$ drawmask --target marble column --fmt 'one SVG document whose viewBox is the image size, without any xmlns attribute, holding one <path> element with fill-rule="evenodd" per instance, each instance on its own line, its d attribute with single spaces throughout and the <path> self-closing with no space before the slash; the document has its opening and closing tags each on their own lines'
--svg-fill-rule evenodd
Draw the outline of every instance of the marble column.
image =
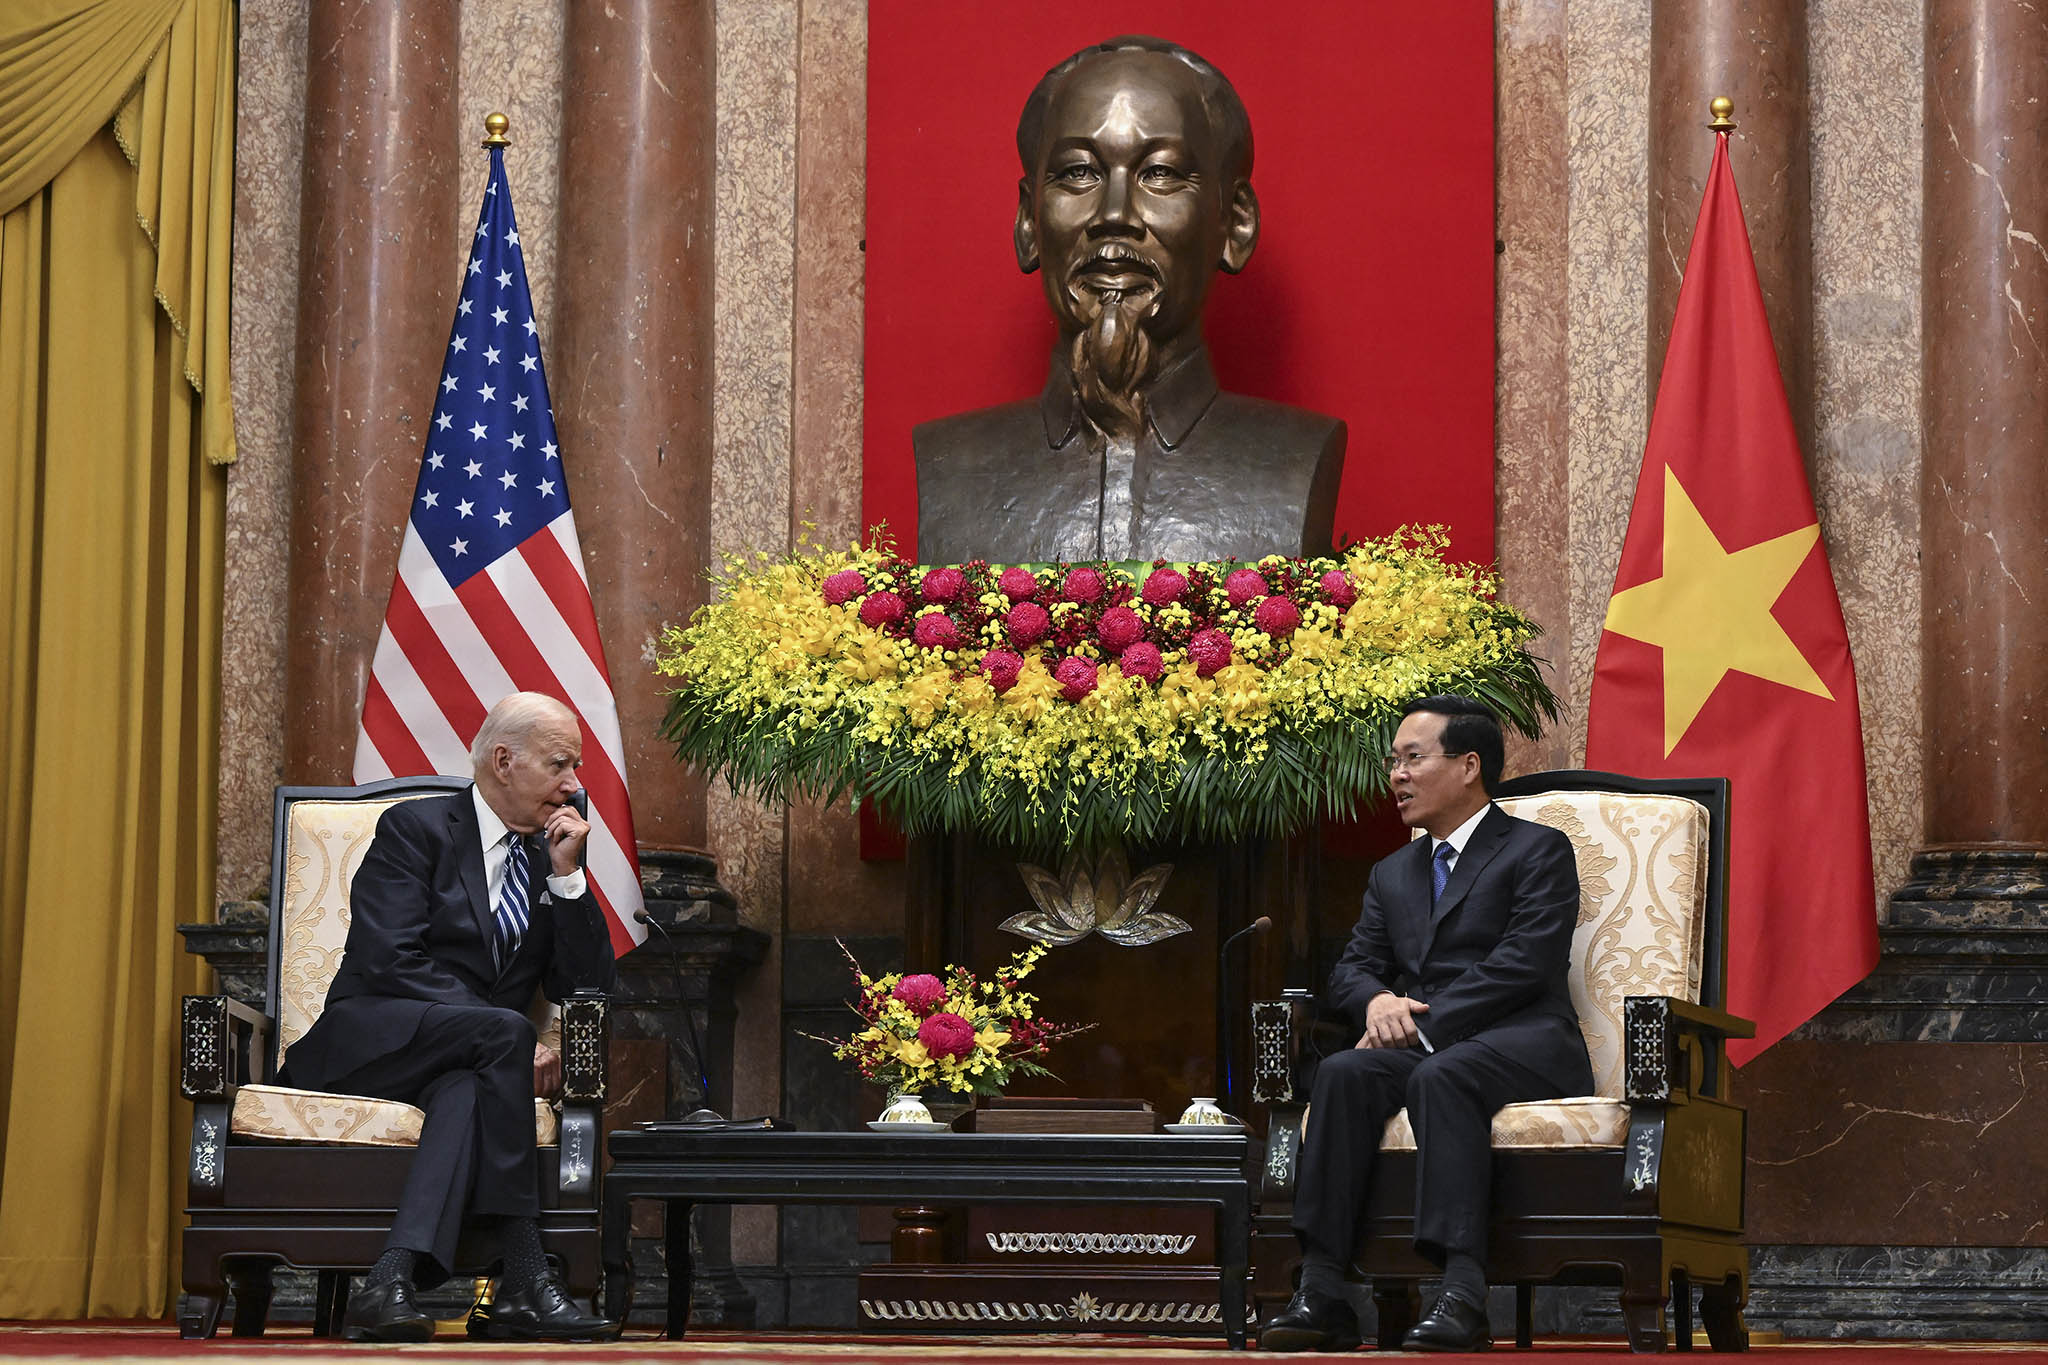
<svg viewBox="0 0 2048 1365">
<path fill-rule="evenodd" d="M 704 599 L 710 525 L 715 45 L 712 0 L 616 0 L 604 5 L 572 5 L 567 16 L 560 178 L 559 357 L 552 393 L 567 467 L 579 509 L 579 530 L 620 714 L 638 838 L 643 845 L 670 847 L 706 844 L 703 781 L 687 778 L 658 733 L 666 698 L 648 660 L 665 624 L 682 624 Z"/>
<path fill-rule="evenodd" d="M 1990 0 L 1931 0 L 1926 10 L 1923 269 L 1922 659 L 1927 846 L 2016 845 L 2040 851 L 2048 838 L 2048 545 L 2048 350 L 2048 149 L 2048 33 L 2034 10 Z"/>
<path fill-rule="evenodd" d="M 1648 379 L 1653 403 L 1683 272 L 1713 152 L 1709 105 L 1715 96 L 1731 97 L 1738 131 L 1730 137 L 1730 154 L 1775 345 L 1802 451 L 1813 457 L 1813 315 L 1808 48 L 1805 0 L 1657 0 L 1652 6 L 1649 163 Z"/>
<path fill-rule="evenodd" d="M 458 0 L 378 0 L 360 5 L 314 5 L 310 11 L 300 260 L 284 779 L 288 782 L 347 783 L 367 679 L 432 410 L 434 388 L 420 377 L 439 373 L 464 233 L 457 196 L 459 149 L 479 131 L 459 127 L 456 103 L 460 32 Z"/>
<path fill-rule="evenodd" d="M 1497 463 L 1496 490 L 1497 553 L 1506 597 L 1545 628 L 1533 649 L 1553 666 L 1551 678 L 1566 716 L 1583 707 L 1573 690 L 1570 662 L 1574 634 L 1571 610 L 1569 422 L 1570 392 L 1570 268 L 1569 215 L 1569 123 L 1569 25 L 1566 0 L 1504 0 L 1496 7 L 1496 294 L 1498 310 L 1496 396 Z M 1527 772 L 1573 767 L 1570 725 L 1560 722 L 1539 740 L 1508 739 L 1508 771 Z"/>
</svg>

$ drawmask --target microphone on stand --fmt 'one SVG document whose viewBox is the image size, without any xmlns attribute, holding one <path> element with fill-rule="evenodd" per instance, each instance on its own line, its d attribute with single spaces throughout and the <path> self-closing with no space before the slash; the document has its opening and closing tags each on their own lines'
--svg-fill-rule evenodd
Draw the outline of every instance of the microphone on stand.
<svg viewBox="0 0 2048 1365">
<path fill-rule="evenodd" d="M 1235 1113 L 1239 1105 L 1235 1088 L 1233 1061 L 1233 1032 L 1230 1017 L 1230 970 L 1233 948 L 1247 936 L 1269 932 L 1274 924 L 1270 916 L 1262 915 L 1255 920 L 1229 936 L 1220 947 L 1217 1004 L 1218 1070 L 1218 1090 L 1222 1103 L 1229 1107 L 1226 1112 Z"/>
<path fill-rule="evenodd" d="M 1219 952 L 1219 959 L 1223 958 L 1238 941 L 1249 935 L 1266 933 L 1272 928 L 1273 922 L 1270 916 L 1261 915 L 1256 920 L 1237 931 L 1227 939 Z"/>
</svg>

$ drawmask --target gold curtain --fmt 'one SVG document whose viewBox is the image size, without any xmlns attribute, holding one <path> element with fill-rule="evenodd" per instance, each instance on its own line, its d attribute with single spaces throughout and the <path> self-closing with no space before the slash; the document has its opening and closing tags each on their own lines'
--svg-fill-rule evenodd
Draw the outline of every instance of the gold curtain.
<svg viewBox="0 0 2048 1365">
<path fill-rule="evenodd" d="M 168 1306 L 183 1199 L 182 1165 L 190 1114 L 176 1092 L 178 997 L 200 987 L 202 966 L 183 952 L 175 925 L 209 918 L 213 888 L 225 471 L 234 454 L 227 354 L 235 19 L 231 0 L 10 0 L 0 21 L 0 549 L 0 1317 L 162 1316 Z"/>
</svg>

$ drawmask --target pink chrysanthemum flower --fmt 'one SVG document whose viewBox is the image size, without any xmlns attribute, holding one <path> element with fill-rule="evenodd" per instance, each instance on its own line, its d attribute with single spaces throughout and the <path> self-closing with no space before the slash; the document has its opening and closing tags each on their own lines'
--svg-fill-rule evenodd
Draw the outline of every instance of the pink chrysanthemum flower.
<svg viewBox="0 0 2048 1365">
<path fill-rule="evenodd" d="M 1223 582 L 1231 607 L 1241 607 L 1255 598 L 1268 595 L 1271 590 L 1264 576 L 1252 568 L 1240 568 L 1230 573 Z"/>
<path fill-rule="evenodd" d="M 1077 656 L 1070 656 L 1060 662 L 1054 671 L 1054 678 L 1062 685 L 1062 695 L 1070 702 L 1078 702 L 1098 687 L 1098 669 L 1093 661 Z"/>
<path fill-rule="evenodd" d="M 1046 638 L 1050 631 L 1050 617 L 1044 608 L 1035 603 L 1026 601 L 1014 605 L 1005 616 L 1005 625 L 1012 642 L 1021 647 L 1032 645 Z"/>
<path fill-rule="evenodd" d="M 1125 676 L 1142 679 L 1149 682 L 1155 681 L 1162 675 L 1163 663 L 1161 654 L 1157 647 L 1146 641 L 1138 641 L 1126 647 L 1118 658 L 1118 667 Z"/>
<path fill-rule="evenodd" d="M 1145 580 L 1141 592 L 1142 599 L 1152 606 L 1165 606 L 1177 601 L 1187 589 L 1188 581 L 1185 575 L 1170 567 L 1161 567 L 1152 571 Z"/>
<path fill-rule="evenodd" d="M 1188 647 L 1189 655 L 1196 664 L 1198 676 L 1206 678 L 1229 664 L 1233 653 L 1233 646 L 1229 635 L 1219 629 L 1211 628 L 1197 633 L 1191 639 Z"/>
<path fill-rule="evenodd" d="M 931 649 L 949 649 L 957 647 L 960 642 L 959 628 L 953 618 L 943 612 L 935 611 L 919 616 L 913 628 L 913 641 L 920 647 Z"/>
<path fill-rule="evenodd" d="M 869 627 L 879 629 L 900 622 L 906 614 L 907 606 L 903 598 L 895 592 L 886 590 L 872 594 L 863 601 L 859 610 L 859 619 Z"/>
<path fill-rule="evenodd" d="M 989 683 L 998 694 L 1005 693 L 1017 683 L 1024 660 L 1016 653 L 1005 650 L 992 650 L 983 655 L 980 666 Z"/>
<path fill-rule="evenodd" d="M 1287 637 L 1299 626 L 1301 618 L 1299 610 L 1290 599 L 1279 596 L 1269 596 L 1260 602 L 1254 614 L 1254 624 L 1267 635 L 1276 639 Z"/>
<path fill-rule="evenodd" d="M 1110 655 L 1120 654 L 1125 648 L 1142 639 L 1144 632 L 1144 622 L 1130 607 L 1112 607 L 1103 613 L 1097 627 L 1097 638 Z"/>
<path fill-rule="evenodd" d="M 917 1013 L 927 1014 L 945 999 L 945 988 L 937 976 L 926 973 L 908 975 L 901 979 L 892 991 L 893 997 Z"/>
<path fill-rule="evenodd" d="M 846 569 L 833 574 L 826 578 L 822 586 L 824 600 L 831 605 L 840 605 L 864 593 L 867 587 L 865 576 L 857 569 Z"/>
<path fill-rule="evenodd" d="M 965 584 L 965 577 L 957 568 L 945 567 L 932 570 L 925 575 L 920 586 L 921 595 L 927 603 L 950 603 L 957 600 Z"/>
<path fill-rule="evenodd" d="M 918 1039 L 933 1058 L 965 1058 L 973 1052 L 975 1044 L 975 1031 L 971 1023 L 959 1015 L 951 1012 L 942 1011 L 933 1014 L 922 1022 L 918 1031 Z"/>
</svg>

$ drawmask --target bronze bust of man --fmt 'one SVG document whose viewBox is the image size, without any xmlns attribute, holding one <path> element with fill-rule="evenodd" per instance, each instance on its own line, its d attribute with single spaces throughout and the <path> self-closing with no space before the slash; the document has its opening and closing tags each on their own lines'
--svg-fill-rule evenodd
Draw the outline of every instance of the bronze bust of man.
<svg viewBox="0 0 2048 1365">
<path fill-rule="evenodd" d="M 1252 141 L 1248 115 L 1229 81 L 1195 53 L 1153 37 L 1122 37 L 1084 49 L 1046 73 L 1025 104 L 1016 136 L 1022 169 L 1014 241 L 1020 269 L 1040 272 L 1061 335 L 1040 397 L 920 424 L 913 432 L 919 491 L 919 559 L 930 563 L 980 558 L 1000 563 L 1094 558 L 1181 561 L 1327 552 L 1347 433 L 1341 420 L 1219 390 L 1201 332 L 1201 314 L 1216 268 L 1235 274 L 1249 261 L 1259 233 L 1259 206 L 1251 187 Z"/>
</svg>

